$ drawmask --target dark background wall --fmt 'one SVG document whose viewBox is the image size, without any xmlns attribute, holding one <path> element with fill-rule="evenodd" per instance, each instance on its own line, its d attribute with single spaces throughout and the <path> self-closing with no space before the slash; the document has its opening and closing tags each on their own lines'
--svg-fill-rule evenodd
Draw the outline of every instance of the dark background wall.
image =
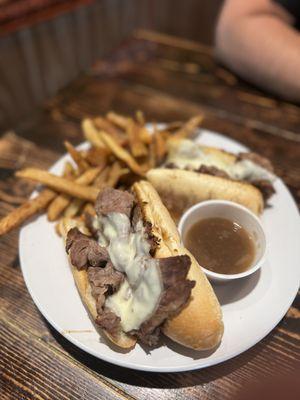
<svg viewBox="0 0 300 400">
<path fill-rule="evenodd" d="M 67 0 L 62 2 L 47 2 L 48 6 L 16 16 L 12 15 L 11 19 L 0 21 L 0 131 L 13 127 L 28 116 L 48 98 L 65 86 L 81 72 L 87 69 L 98 59 L 106 55 L 136 29 L 148 29 L 197 41 L 207 44 L 212 44 L 215 23 L 222 1 L 218 0 L 115 0 L 71 1 Z M 18 0 L 23 6 L 27 0 Z M 5 10 L 0 10 L 2 17 Z"/>
</svg>

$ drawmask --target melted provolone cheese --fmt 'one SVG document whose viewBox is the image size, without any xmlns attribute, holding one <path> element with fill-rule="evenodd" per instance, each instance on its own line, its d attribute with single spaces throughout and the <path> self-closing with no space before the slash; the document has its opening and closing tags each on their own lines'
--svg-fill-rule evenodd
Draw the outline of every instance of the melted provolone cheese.
<svg viewBox="0 0 300 400">
<path fill-rule="evenodd" d="M 235 162 L 231 162 L 217 156 L 215 153 L 205 152 L 201 146 L 196 144 L 192 140 L 185 139 L 180 142 L 179 146 L 175 148 L 171 148 L 166 161 L 166 165 L 171 163 L 175 165 L 180 169 L 198 170 L 202 166 L 215 167 L 227 173 L 230 178 L 240 180 L 254 181 L 264 179 L 274 182 L 275 176 L 264 168 L 257 164 L 251 161 L 246 159 Z"/>
<path fill-rule="evenodd" d="M 153 314 L 158 304 L 162 290 L 160 273 L 157 260 L 153 259 L 149 254 L 150 246 L 146 238 L 142 221 L 138 222 L 133 233 L 129 218 L 125 214 L 119 213 L 110 213 L 98 220 L 95 224 L 99 230 L 99 243 L 107 248 L 111 260 L 115 268 L 125 274 L 126 278 L 117 292 L 107 298 L 105 303 L 106 307 L 110 308 L 116 315 L 120 317 L 122 329 L 126 332 L 136 329 Z"/>
</svg>

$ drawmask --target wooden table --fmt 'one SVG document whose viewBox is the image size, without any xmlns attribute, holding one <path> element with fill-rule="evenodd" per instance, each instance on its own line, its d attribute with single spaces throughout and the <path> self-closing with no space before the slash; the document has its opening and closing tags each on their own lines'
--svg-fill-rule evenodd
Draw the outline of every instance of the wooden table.
<svg viewBox="0 0 300 400">
<path fill-rule="evenodd" d="M 0 141 L 0 215 L 4 215 L 29 194 L 33 186 L 26 182 L 17 181 L 14 177 L 14 170 L 29 165 L 48 168 L 64 151 L 62 142 L 65 138 L 77 144 L 81 139 L 80 122 L 84 116 L 94 116 L 112 109 L 120 112 L 131 113 L 138 108 L 144 110 L 148 120 L 167 121 L 184 119 L 198 112 L 205 112 L 204 127 L 221 132 L 270 158 L 275 166 L 276 172 L 290 188 L 298 205 L 300 204 L 300 110 L 299 106 L 279 100 L 245 84 L 229 72 L 214 62 L 211 49 L 198 44 L 147 32 L 139 32 L 136 36 L 115 51 L 110 58 L 100 61 L 89 74 L 80 77 L 46 104 L 45 108 L 11 132 L 3 134 Z M 18 254 L 18 232 L 13 232 L 0 239 L 0 291 L 1 295 L 0 324 L 0 399 L 7 399 L 163 399 L 203 398 L 212 399 L 231 399 L 236 390 L 264 375 L 282 371 L 291 372 L 299 367 L 299 341 L 300 337 L 299 318 L 299 296 L 282 321 L 265 339 L 245 353 L 220 365 L 199 371 L 176 374 L 158 374 L 137 372 L 108 364 L 86 354 L 70 343 L 50 326 L 38 311 L 27 290 L 20 270 Z"/>
</svg>

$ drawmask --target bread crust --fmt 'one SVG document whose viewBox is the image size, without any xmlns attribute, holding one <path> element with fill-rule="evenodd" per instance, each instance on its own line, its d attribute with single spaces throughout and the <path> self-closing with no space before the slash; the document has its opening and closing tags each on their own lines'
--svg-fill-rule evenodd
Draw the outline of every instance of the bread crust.
<svg viewBox="0 0 300 400">
<path fill-rule="evenodd" d="M 141 181 L 133 185 L 133 191 L 141 208 L 144 220 L 150 222 L 152 226 L 152 233 L 159 239 L 160 243 L 156 251 L 155 258 L 161 258 L 179 255 L 188 254 L 192 261 L 190 269 L 188 273 L 188 279 L 195 280 L 196 284 L 192 290 L 191 297 L 187 305 L 176 315 L 175 315 L 164 324 L 163 331 L 166 335 L 175 341 L 187 347 L 199 350 L 203 350 L 213 348 L 220 342 L 223 332 L 222 313 L 217 299 L 205 275 L 196 261 L 192 256 L 180 243 L 180 237 L 175 224 L 166 208 L 163 204 L 158 194 L 149 182 Z M 71 267 L 75 282 L 82 300 L 94 320 L 97 316 L 96 303 L 91 293 L 91 287 L 89 283 L 86 270 L 79 270 L 71 265 Z M 113 337 L 103 330 L 100 330 L 107 336 L 111 342 L 124 349 L 128 349 L 133 348 L 137 340 L 122 332 L 118 338 Z M 75 221 L 66 218 L 61 221 L 60 231 L 65 238 L 67 233 L 72 227 L 76 226 L 84 232 L 84 228 Z"/>
<path fill-rule="evenodd" d="M 152 224 L 152 232 L 160 241 L 160 245 L 156 251 L 155 257 L 160 258 L 187 254 L 191 259 L 191 266 L 187 278 L 196 282 L 195 286 L 192 290 L 191 297 L 188 303 L 178 314 L 167 320 L 163 327 L 163 333 L 173 340 L 185 346 L 198 350 L 205 350 L 213 348 L 220 343 L 224 329 L 221 308 L 214 292 L 206 276 L 195 259 L 181 244 L 179 233 L 174 222 L 165 206 L 163 204 L 157 192 L 149 182 L 143 181 L 138 183 L 134 184 L 133 188 L 141 206 L 144 219 Z"/>
<path fill-rule="evenodd" d="M 176 220 L 190 207 L 195 204 L 202 201 L 213 199 L 229 200 L 240 204 L 248 208 L 257 215 L 262 212 L 264 204 L 262 194 L 257 188 L 250 184 L 244 182 L 236 181 L 224 178 L 196 172 L 178 169 L 156 168 L 158 169 L 152 169 L 147 172 L 147 179 L 154 187 L 158 192 L 163 202 Z"/>
<path fill-rule="evenodd" d="M 75 267 L 69 262 L 75 283 L 79 293 L 82 301 L 94 321 L 97 317 L 96 302 L 91 292 L 91 287 L 88 280 L 88 275 L 86 270 L 79 270 Z M 129 349 L 134 347 L 136 343 L 136 339 L 121 331 L 118 337 L 114 337 L 104 330 L 100 329 L 97 325 L 97 330 L 104 334 L 112 343 L 124 349 Z M 84 229 L 80 223 L 73 219 L 65 218 L 61 220 L 59 229 L 61 234 L 66 240 L 67 233 L 70 229 L 76 226 L 84 233 Z"/>
</svg>

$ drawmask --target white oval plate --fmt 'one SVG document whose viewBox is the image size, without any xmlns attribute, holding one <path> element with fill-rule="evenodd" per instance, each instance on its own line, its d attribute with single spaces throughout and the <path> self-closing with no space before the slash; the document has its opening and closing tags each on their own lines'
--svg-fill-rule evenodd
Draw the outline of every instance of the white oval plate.
<svg viewBox="0 0 300 400">
<path fill-rule="evenodd" d="M 111 348 L 97 333 L 80 299 L 69 267 L 62 240 L 56 235 L 53 224 L 48 222 L 45 214 L 22 228 L 20 235 L 20 260 L 25 282 L 34 301 L 40 311 L 53 327 L 75 345 L 94 356 L 117 365 L 144 371 L 173 372 L 198 369 L 217 364 L 236 356 L 253 346 L 270 332 L 284 316 L 296 295 L 299 286 L 300 272 L 299 266 L 300 258 L 300 248 L 299 244 L 300 230 L 298 209 L 290 193 L 281 180 L 277 179 L 275 183 L 276 193 L 271 200 L 272 207 L 265 210 L 262 219 L 267 238 L 268 246 L 267 263 L 251 277 L 214 288 L 222 306 L 225 330 L 221 345 L 213 352 L 199 352 L 184 348 L 168 340 L 164 341 L 162 346 L 148 352 L 139 345 L 129 352 L 118 352 Z M 215 146 L 234 152 L 247 150 L 244 146 L 219 134 L 203 130 L 198 140 L 203 144 Z M 67 156 L 63 156 L 51 169 L 52 173 L 60 173 Z"/>
</svg>

